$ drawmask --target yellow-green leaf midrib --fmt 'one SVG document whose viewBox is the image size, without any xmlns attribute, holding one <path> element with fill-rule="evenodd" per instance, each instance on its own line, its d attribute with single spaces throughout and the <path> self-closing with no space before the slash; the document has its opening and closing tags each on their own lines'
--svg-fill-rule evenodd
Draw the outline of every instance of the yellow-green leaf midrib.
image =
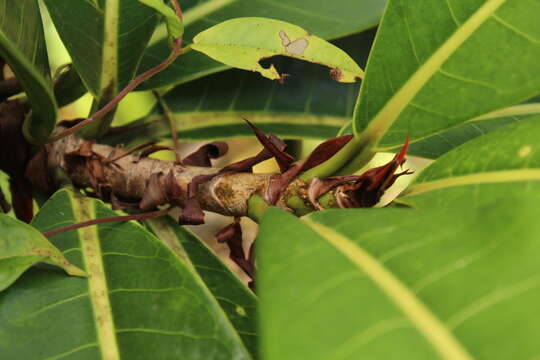
<svg viewBox="0 0 540 360">
<path fill-rule="evenodd" d="M 368 253 L 359 247 L 351 240 L 334 230 L 312 220 L 308 217 L 303 217 L 304 223 L 312 229 L 341 253 L 361 271 L 367 275 L 379 288 L 404 314 L 440 355 L 442 359 L 463 360 L 473 358 L 449 330 L 427 307 L 421 300 L 385 267 Z"/>
<path fill-rule="evenodd" d="M 433 180 L 424 182 L 411 186 L 407 191 L 406 196 L 412 196 L 431 191 L 447 188 L 461 186 L 487 184 L 540 180 L 540 169 L 532 168 L 525 169 L 518 169 L 476 173 Z"/>
<path fill-rule="evenodd" d="M 390 99 L 375 116 L 362 134 L 362 138 L 369 142 L 372 146 L 376 146 L 379 141 L 423 87 L 450 57 L 454 52 L 484 24 L 506 0 L 487 0 L 474 14 L 457 29 L 409 79 Z"/>
<path fill-rule="evenodd" d="M 83 261 L 88 277 L 89 290 L 99 347 L 104 360 L 120 360 L 120 352 L 118 346 L 107 284 L 97 226 L 89 226 L 78 229 L 80 247 Z M 90 220 L 96 218 L 95 209 L 95 203 L 91 200 L 84 200 L 75 195 L 71 199 L 75 221 L 80 222 Z"/>
<path fill-rule="evenodd" d="M 118 81 L 118 46 L 119 12 L 119 0 L 107 0 L 105 7 L 104 18 L 103 40 L 102 57 L 102 68 L 100 83 L 100 97 L 104 95 L 109 97 L 115 95 L 117 91 Z"/>
</svg>

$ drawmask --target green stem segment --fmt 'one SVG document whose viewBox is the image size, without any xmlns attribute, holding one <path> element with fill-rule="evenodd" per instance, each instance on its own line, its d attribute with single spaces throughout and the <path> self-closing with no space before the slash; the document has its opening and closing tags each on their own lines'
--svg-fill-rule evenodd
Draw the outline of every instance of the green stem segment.
<svg viewBox="0 0 540 360">
<path fill-rule="evenodd" d="M 259 195 L 254 195 L 249 198 L 248 203 L 248 215 L 254 222 L 260 223 L 263 216 L 270 205 Z"/>
<path fill-rule="evenodd" d="M 324 178 L 335 175 L 348 175 L 353 174 L 362 168 L 372 159 L 375 154 L 372 150 L 373 148 L 373 143 L 369 141 L 363 141 L 359 140 L 355 137 L 337 153 L 333 157 L 321 164 L 303 173 L 299 178 L 305 181 L 308 181 L 315 177 L 320 178 Z"/>
</svg>

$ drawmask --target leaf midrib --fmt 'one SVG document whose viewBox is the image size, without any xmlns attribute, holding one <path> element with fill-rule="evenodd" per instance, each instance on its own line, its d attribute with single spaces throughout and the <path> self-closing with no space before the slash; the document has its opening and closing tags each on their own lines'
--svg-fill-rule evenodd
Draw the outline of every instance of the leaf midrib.
<svg viewBox="0 0 540 360">
<path fill-rule="evenodd" d="M 478 28 L 501 6 L 507 1 L 505 0 L 488 0 L 443 43 L 432 55 L 426 62 L 424 62 L 402 87 L 401 87 L 375 116 L 362 134 L 363 140 L 375 147 L 387 131 L 398 118 L 402 112 L 430 79 L 444 63 L 469 37 L 473 35 Z M 353 122 L 354 132 L 357 133 L 356 122 Z"/>
<path fill-rule="evenodd" d="M 527 168 L 529 169 L 517 169 L 478 173 L 439 179 L 412 185 L 406 193 L 405 197 L 417 195 L 427 192 L 452 187 L 470 185 L 515 182 L 536 180 L 540 180 L 540 169 Z"/>
<path fill-rule="evenodd" d="M 380 289 L 404 314 L 440 355 L 444 359 L 473 359 L 463 347 L 444 324 L 436 317 L 418 297 L 387 269 L 367 252 L 343 235 L 304 216 L 303 222 L 339 251 L 361 271 L 367 275 Z"/>
<path fill-rule="evenodd" d="M 108 91 L 111 93 L 105 95 L 111 96 L 117 93 L 118 64 L 118 41 L 119 13 L 119 0 L 107 0 L 105 7 L 104 20 L 102 58 L 102 69 L 100 83 L 100 94 L 102 96 L 104 91 Z"/>
<path fill-rule="evenodd" d="M 88 275 L 89 296 L 91 301 L 99 346 L 103 359 L 110 360 L 119 360 L 120 358 L 115 327 L 112 314 L 112 310 L 109 298 L 109 294 L 100 245 L 98 231 L 96 226 L 89 226 L 77 230 L 79 235 L 81 252 L 86 271 Z M 80 222 L 89 220 L 96 217 L 95 210 L 95 206 L 93 202 L 80 199 L 76 196 L 70 197 L 72 205 L 75 221 Z"/>
<path fill-rule="evenodd" d="M 473 118 L 462 123 L 457 124 L 448 128 L 442 129 L 424 136 L 416 138 L 410 141 L 411 145 L 444 133 L 450 130 L 469 124 L 488 120 L 499 119 L 507 117 L 520 116 L 533 115 L 540 114 L 540 103 L 527 103 L 529 104 L 524 104 L 507 107 L 484 114 Z M 399 145 L 384 147 L 379 147 L 374 150 L 380 152 L 391 151 L 396 149 L 400 149 L 403 145 L 399 144 Z"/>
</svg>

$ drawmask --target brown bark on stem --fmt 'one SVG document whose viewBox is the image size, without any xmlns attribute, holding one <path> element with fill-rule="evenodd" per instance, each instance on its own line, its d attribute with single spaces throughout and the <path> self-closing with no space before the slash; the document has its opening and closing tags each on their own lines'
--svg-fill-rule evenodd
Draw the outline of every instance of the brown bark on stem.
<svg viewBox="0 0 540 360">
<path fill-rule="evenodd" d="M 325 207 L 374 207 L 385 192 L 399 176 L 410 174 L 408 170 L 395 173 L 404 162 L 409 143 L 407 139 L 401 151 L 387 164 L 369 170 L 360 175 L 341 176 L 307 181 L 297 178 L 300 173 L 327 160 L 347 142 L 347 137 L 333 138 L 321 144 L 302 162 L 284 164 L 285 171 L 280 174 L 255 174 L 248 172 L 254 164 L 271 156 L 285 155 L 277 138 L 267 137 L 257 130 L 258 138 L 264 137 L 265 149 L 258 156 L 230 165 L 222 169 L 182 164 L 153 159 L 139 155 L 134 155 L 131 151 L 99 144 L 71 135 L 46 146 L 31 161 L 27 169 L 26 175 L 36 187 L 51 190 L 50 183 L 43 175 L 47 168 L 62 168 L 75 185 L 84 188 L 91 188 L 99 197 L 112 202 L 114 206 L 136 206 L 145 211 L 152 209 L 159 205 L 167 204 L 184 208 L 179 221 L 183 223 L 198 224 L 205 222 L 201 209 L 235 217 L 248 216 L 248 201 L 255 195 L 279 207 L 300 214 L 323 209 L 317 200 L 327 193 Z M 209 156 L 208 149 L 202 146 L 200 155 Z M 219 155 L 219 146 L 212 144 Z M 56 131 L 63 132 L 64 128 L 60 126 Z M 273 146 L 272 151 L 268 150 L 269 144 Z"/>
<path fill-rule="evenodd" d="M 100 164 L 101 181 L 107 185 L 113 195 L 137 201 L 141 205 L 145 205 L 140 200 L 148 196 L 149 192 L 158 193 L 151 196 L 155 199 L 163 198 L 161 203 L 169 203 L 164 190 L 171 185 L 167 183 L 170 172 L 178 185 L 179 190 L 175 199 L 179 206 L 184 206 L 187 199 L 188 185 L 196 176 L 215 174 L 222 169 L 209 167 L 187 166 L 131 154 L 120 157 L 126 150 L 105 145 L 91 143 L 75 135 L 71 135 L 46 146 L 47 152 L 46 163 L 49 168 L 59 167 L 65 170 L 73 183 L 82 188 L 95 186 L 95 176 L 89 168 L 86 163 L 74 161 L 69 155 L 79 153 L 83 147 L 85 152 L 92 152 L 94 157 Z M 254 174 L 247 172 L 232 172 L 218 174 L 209 181 L 200 185 L 197 193 L 197 197 L 202 209 L 230 216 L 247 216 L 248 208 L 247 202 L 254 195 L 264 196 L 272 179 L 277 174 Z M 305 199 L 308 206 L 308 183 L 300 180 L 295 180 L 285 189 L 276 205 L 287 209 L 286 198 L 292 195 Z M 152 178 L 160 183 L 150 186 Z M 65 130 L 59 127 L 58 131 Z M 119 159 L 114 161 L 108 159 Z M 28 174 L 31 179 L 32 174 Z"/>
</svg>

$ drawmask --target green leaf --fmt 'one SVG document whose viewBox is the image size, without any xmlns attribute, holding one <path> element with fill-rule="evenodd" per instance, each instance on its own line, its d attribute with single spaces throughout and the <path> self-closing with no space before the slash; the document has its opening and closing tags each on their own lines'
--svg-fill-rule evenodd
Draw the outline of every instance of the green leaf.
<svg viewBox="0 0 540 360">
<path fill-rule="evenodd" d="M 336 81 L 348 83 L 363 78 L 363 72 L 353 59 L 342 50 L 320 38 L 311 34 L 298 26 L 281 21 L 267 18 L 246 17 L 233 19 L 218 24 L 196 35 L 193 40 L 192 49 L 202 52 L 214 59 L 230 66 L 241 69 L 259 72 L 263 76 L 272 80 L 284 80 L 286 75 L 280 75 L 273 65 L 268 68 L 263 68 L 258 61 L 278 55 L 291 57 L 314 63 L 322 64 L 331 68 L 330 76 Z"/>
<path fill-rule="evenodd" d="M 154 233 L 180 257 L 192 265 L 219 303 L 253 357 L 257 358 L 258 353 L 257 342 L 257 335 L 256 312 L 257 300 L 254 294 L 246 286 L 219 258 L 203 241 L 190 231 L 180 226 L 172 219 L 168 217 L 162 219 L 148 220 L 147 222 Z"/>
<path fill-rule="evenodd" d="M 362 85 L 355 116 L 355 131 L 367 148 L 398 146 L 408 136 L 413 140 L 425 137 L 457 125 L 479 115 L 529 99 L 540 92 L 540 77 L 536 75 L 540 70 L 540 27 L 536 15 L 540 10 L 540 3 L 533 0 L 526 0 L 518 2 L 504 0 L 422 1 L 409 1 L 391 0 L 384 15 L 367 68 L 366 78 Z"/>
<path fill-rule="evenodd" d="M 60 267 L 65 270 L 68 274 L 76 276 L 85 276 L 85 272 L 68 262 L 60 251 L 51 244 L 41 233 L 31 226 L 24 223 L 5 214 L 0 213 L 0 227 L 2 230 L 2 236 L 0 239 L 0 291 L 3 291 L 19 278 L 24 272 L 32 266 L 40 262 L 51 264 Z"/>
<path fill-rule="evenodd" d="M 44 0 L 57 30 L 72 59 L 73 64 L 87 88 L 95 97 L 97 107 L 101 107 L 114 97 L 135 75 L 143 52 L 157 24 L 158 17 L 155 11 L 136 0 L 101 0 L 97 1 L 79 0 L 62 1 L 50 0 Z M 112 116 L 106 116 L 85 129 L 85 135 L 92 137 L 106 131 L 112 120 Z"/>
<path fill-rule="evenodd" d="M 24 128 L 26 138 L 31 142 L 38 143 L 45 141 L 54 128 L 57 119 L 57 106 L 52 89 L 40 11 L 36 0 L 22 0 L 18 1 L 0 0 L 0 56 L 7 62 L 21 84 L 28 97 L 32 110 L 31 116 L 25 121 Z"/>
<path fill-rule="evenodd" d="M 540 104 L 536 103 L 530 103 L 510 107 L 492 112 L 475 118 L 455 127 L 431 135 L 424 138 L 420 138 L 412 142 L 407 153 L 411 155 L 434 159 L 468 141 L 509 124 L 540 114 Z M 352 134 L 352 122 L 350 122 L 340 130 L 339 135 Z M 402 145 L 380 148 L 379 151 L 398 152 Z"/>
<path fill-rule="evenodd" d="M 134 222 L 114 222 L 53 235 L 51 240 L 71 262 L 85 269 L 89 276 L 85 278 L 64 277 L 50 271 L 38 270 L 27 272 L 12 286 L 0 295 L 0 345 L 3 357 L 10 359 L 37 359 L 70 357 L 80 359 L 195 359 L 199 358 L 246 359 L 250 358 L 236 332 L 212 295 L 188 265 L 182 262 L 152 234 Z M 78 196 L 67 190 L 60 190 L 42 208 L 33 223 L 39 230 L 44 231 L 97 217 L 107 217 L 115 214 L 99 201 Z"/>
<path fill-rule="evenodd" d="M 73 102 L 83 96 L 87 91 L 79 75 L 72 65 L 67 65 L 67 69 L 60 73 L 57 78 L 54 85 L 54 89 L 55 97 L 59 107 L 65 106 Z"/>
<path fill-rule="evenodd" d="M 170 42 L 175 39 L 180 38 L 183 34 L 183 25 L 180 18 L 176 14 L 173 9 L 168 6 L 161 0 L 138 0 L 142 3 L 154 9 L 162 15 L 164 16 L 166 26 L 169 40 Z"/>
<path fill-rule="evenodd" d="M 142 4 L 137 0 L 118 0 L 98 1 L 74 0 L 66 1 L 44 0 L 56 28 L 72 59 L 75 67 L 91 93 L 98 98 L 109 97 L 127 84 L 133 77 L 144 49 L 155 27 L 158 18 L 154 10 Z"/>
<path fill-rule="evenodd" d="M 424 170 L 407 190 L 406 196 L 399 199 L 399 203 L 404 203 L 418 207 L 445 207 L 460 201 L 473 204 L 481 203 L 498 197 L 535 192 L 540 184 L 540 156 L 539 158 L 540 145 L 537 140 L 540 136 L 540 117 L 536 116 L 504 127 L 470 141 L 445 154 Z"/>
<path fill-rule="evenodd" d="M 295 24 L 327 40 L 347 36 L 371 28 L 377 24 L 385 4 L 387 0 L 339 0 L 332 2 L 317 0 L 289 0 L 285 2 L 278 0 L 204 0 L 183 2 L 185 31 L 184 38 L 186 44 L 190 43 L 194 36 L 212 25 L 240 16 L 270 17 Z M 140 86 L 147 89 L 183 83 L 218 72 L 230 68 L 198 52 L 190 51 L 184 55 L 167 69 Z M 160 36 L 158 31 L 141 61 L 141 71 L 149 69 L 163 60 L 168 54 L 168 48 L 166 38 L 166 32 L 163 28 Z"/>
<path fill-rule="evenodd" d="M 334 81 L 328 76 L 328 68 L 285 57 L 269 59 L 280 71 L 291 74 L 282 85 L 268 80 L 255 73 L 233 69 L 177 86 L 164 96 L 164 101 L 171 110 L 181 139 L 185 141 L 194 141 L 244 137 L 252 137 L 253 133 L 240 116 L 244 117 L 255 123 L 262 130 L 287 139 L 327 139 L 334 136 L 342 125 L 351 118 L 355 99 L 359 88 L 358 84 L 345 84 Z M 130 143 L 136 139 L 136 143 L 170 137 L 169 125 L 167 121 L 161 121 L 161 114 L 155 113 L 146 118 L 130 124 L 136 128 L 124 135 L 118 134 L 108 139 L 109 143 Z M 374 35 L 376 30 L 371 30 L 332 41 L 335 45 L 343 49 L 362 66 L 366 62 Z"/>
<path fill-rule="evenodd" d="M 540 224 L 537 220 L 538 194 L 536 198 L 524 197 L 486 204 L 479 209 L 466 204 L 448 209 L 411 210 L 401 209 L 354 209 L 317 212 L 300 219 L 275 208 L 270 208 L 262 221 L 258 242 L 260 313 L 263 352 L 266 360 L 311 359 L 473 359 L 530 359 L 540 352 L 540 344 L 535 340 L 540 331 L 540 323 L 532 316 L 540 299 L 540 240 Z"/>
</svg>

